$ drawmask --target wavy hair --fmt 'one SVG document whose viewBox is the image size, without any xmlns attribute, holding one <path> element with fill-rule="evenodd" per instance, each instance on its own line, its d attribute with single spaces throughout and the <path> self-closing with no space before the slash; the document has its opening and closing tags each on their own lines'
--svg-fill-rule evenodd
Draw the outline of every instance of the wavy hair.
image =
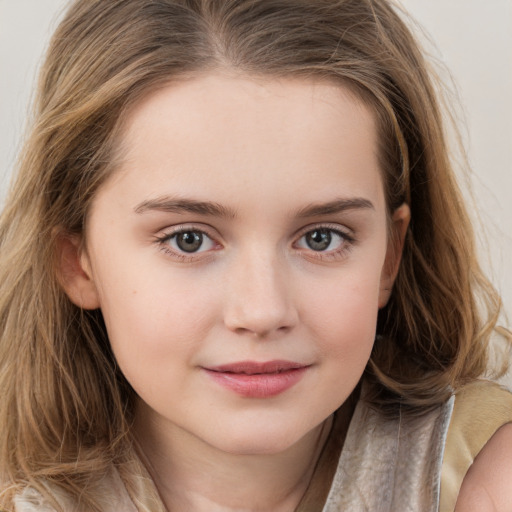
<svg viewBox="0 0 512 512">
<path fill-rule="evenodd" d="M 394 4 L 387 0 L 76 0 L 70 5 L 51 42 L 38 84 L 32 128 L 19 160 L 18 173 L 0 220 L 0 480 L 6 483 L 2 504 L 11 508 L 13 495 L 26 483 L 47 495 L 44 482 L 56 485 L 81 502 L 86 510 L 101 510 L 97 497 L 101 479 L 115 465 L 121 466 L 134 458 L 130 428 L 135 394 L 118 369 L 111 352 L 100 311 L 82 311 L 70 302 L 58 282 L 57 237 L 83 233 L 92 199 L 118 162 L 118 139 L 126 114 L 145 94 L 167 84 L 218 69 L 233 69 L 248 76 L 293 77 L 334 81 L 349 88 L 374 110 L 379 134 L 379 154 L 389 214 L 404 201 L 410 205 L 412 218 L 405 242 L 401 265 L 390 301 L 379 313 L 375 346 L 365 376 L 372 384 L 374 406 L 393 409 L 399 403 L 418 413 L 445 400 L 454 389 L 480 376 L 487 367 L 487 344 L 499 318 L 500 299 L 482 273 L 476 258 L 473 232 L 454 175 L 446 144 L 442 116 L 428 64 Z"/>
</svg>

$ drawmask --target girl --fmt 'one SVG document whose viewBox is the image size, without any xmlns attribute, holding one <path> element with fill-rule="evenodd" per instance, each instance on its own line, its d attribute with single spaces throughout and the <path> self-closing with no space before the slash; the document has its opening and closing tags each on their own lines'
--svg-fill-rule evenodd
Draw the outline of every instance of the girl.
<svg viewBox="0 0 512 512">
<path fill-rule="evenodd" d="M 512 399 L 507 391 L 481 379 L 488 367 L 488 345 L 501 303 L 476 263 L 472 232 L 450 165 L 438 106 L 422 54 L 391 3 L 377 0 L 75 0 L 54 36 L 40 80 L 36 118 L 1 223 L 0 472 L 2 507 L 17 511 L 398 511 L 507 510 L 511 500 L 509 458 L 512 447 Z"/>
</svg>

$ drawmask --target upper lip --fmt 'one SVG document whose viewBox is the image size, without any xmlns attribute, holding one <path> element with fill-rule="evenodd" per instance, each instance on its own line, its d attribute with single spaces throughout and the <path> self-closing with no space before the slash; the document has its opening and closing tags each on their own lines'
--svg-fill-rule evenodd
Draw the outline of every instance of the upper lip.
<svg viewBox="0 0 512 512">
<path fill-rule="evenodd" d="M 250 375 L 255 374 L 262 374 L 277 373 L 297 369 L 304 368 L 310 365 L 290 361 L 280 360 L 275 360 L 271 361 L 262 362 L 250 361 L 243 361 L 205 368 L 206 369 L 211 371 L 227 373 L 246 374 Z"/>
</svg>

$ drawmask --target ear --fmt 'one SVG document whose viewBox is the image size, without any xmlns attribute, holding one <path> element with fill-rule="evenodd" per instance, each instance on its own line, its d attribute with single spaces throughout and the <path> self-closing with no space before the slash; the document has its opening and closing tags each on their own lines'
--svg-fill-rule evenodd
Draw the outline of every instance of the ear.
<svg viewBox="0 0 512 512">
<path fill-rule="evenodd" d="M 97 309 L 100 305 L 98 294 L 92 275 L 88 256 L 82 246 L 81 237 L 64 234 L 58 234 L 56 243 L 57 249 L 57 270 L 59 282 L 70 299 L 74 304 L 83 309 Z"/>
<path fill-rule="evenodd" d="M 410 219 L 410 209 L 408 205 L 404 203 L 393 212 L 391 219 L 390 233 L 385 261 L 382 269 L 379 298 L 379 309 L 384 307 L 389 300 L 392 290 L 399 268 L 406 234 Z"/>
</svg>

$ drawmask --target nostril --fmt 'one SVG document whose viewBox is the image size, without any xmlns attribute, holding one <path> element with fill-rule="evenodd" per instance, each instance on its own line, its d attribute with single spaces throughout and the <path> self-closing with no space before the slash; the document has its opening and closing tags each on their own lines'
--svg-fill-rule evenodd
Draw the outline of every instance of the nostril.
<svg viewBox="0 0 512 512">
<path fill-rule="evenodd" d="M 239 327 L 232 329 L 235 333 L 239 335 L 250 336 L 261 339 L 266 339 L 277 333 L 281 334 L 285 334 L 292 330 L 292 326 L 287 325 L 283 325 L 276 328 L 266 328 L 268 329 L 253 327 L 255 328 Z"/>
<path fill-rule="evenodd" d="M 291 292 L 285 269 L 279 267 L 268 258 L 263 258 L 261 254 L 257 254 L 251 265 L 246 264 L 246 259 L 241 258 L 240 265 L 237 270 L 232 269 L 227 279 L 223 307 L 224 323 L 228 329 L 240 335 L 249 335 L 264 339 L 277 334 L 282 335 L 290 331 L 297 322 L 298 315 L 294 298 Z"/>
</svg>

